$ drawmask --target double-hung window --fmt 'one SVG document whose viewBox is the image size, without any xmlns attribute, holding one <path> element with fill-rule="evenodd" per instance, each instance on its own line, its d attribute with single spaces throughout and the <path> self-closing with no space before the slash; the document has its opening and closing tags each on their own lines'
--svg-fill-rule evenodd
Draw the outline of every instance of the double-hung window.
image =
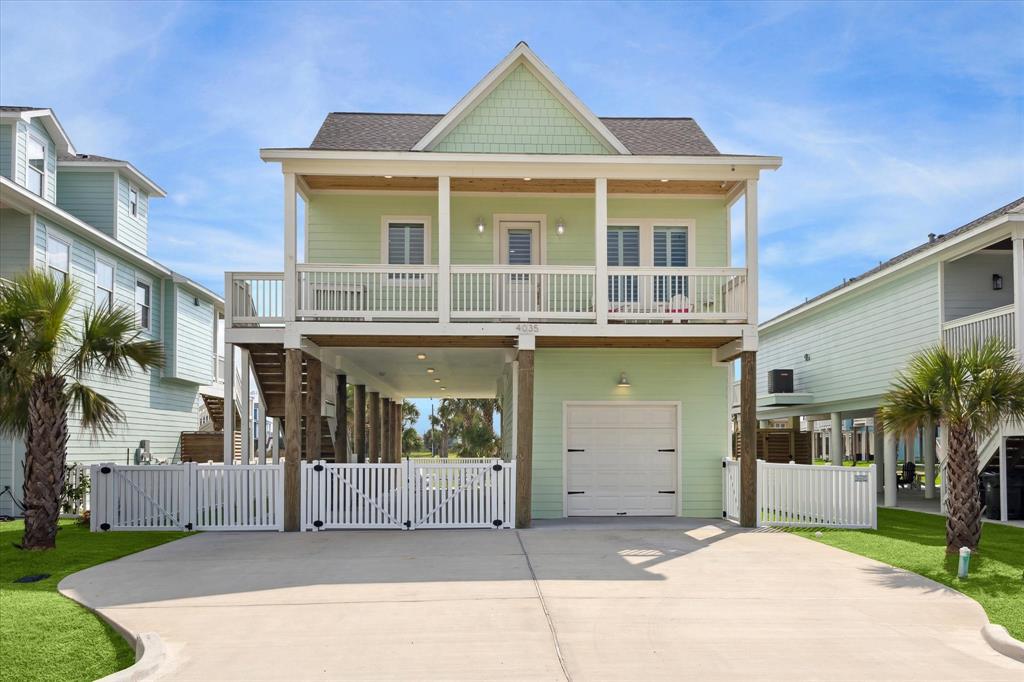
<svg viewBox="0 0 1024 682">
<path fill-rule="evenodd" d="M 60 282 L 64 282 L 68 277 L 70 270 L 70 244 L 49 234 L 46 239 L 46 256 L 47 272 L 51 277 Z"/>
<path fill-rule="evenodd" d="M 140 328 L 147 331 L 151 329 L 151 287 L 149 283 L 137 279 L 135 292 L 136 312 L 136 317 Z"/>
<path fill-rule="evenodd" d="M 654 267 L 669 267 L 674 268 L 687 267 L 689 252 L 688 231 L 686 227 L 670 227 L 654 226 L 653 231 L 653 247 L 652 258 Z M 684 276 L 676 275 L 655 277 L 654 288 L 655 300 L 659 302 L 670 301 L 681 294 L 684 296 L 688 295 L 688 287 Z"/>
<path fill-rule="evenodd" d="M 609 226 L 607 232 L 607 266 L 612 267 L 640 267 L 640 228 L 636 226 Z M 609 302 L 636 302 L 638 298 L 638 279 L 636 275 L 612 273 L 609 277 Z"/>
<path fill-rule="evenodd" d="M 138 214 L 139 194 L 138 189 L 129 183 L 128 192 L 128 207 L 130 215 L 136 218 Z"/>
<path fill-rule="evenodd" d="M 114 266 L 107 262 L 97 258 L 95 265 L 95 282 L 94 305 L 96 310 L 104 309 L 109 310 L 113 308 L 114 294 Z"/>
<path fill-rule="evenodd" d="M 29 134 L 27 144 L 27 163 L 26 184 L 28 190 L 43 197 L 46 181 L 45 173 L 46 161 L 46 144 Z"/>
<path fill-rule="evenodd" d="M 387 261 L 389 265 L 424 265 L 426 261 L 426 248 L 427 232 L 425 223 L 405 222 L 388 222 L 387 227 Z M 388 277 L 393 280 L 421 280 L 423 275 L 414 273 L 393 273 Z"/>
</svg>

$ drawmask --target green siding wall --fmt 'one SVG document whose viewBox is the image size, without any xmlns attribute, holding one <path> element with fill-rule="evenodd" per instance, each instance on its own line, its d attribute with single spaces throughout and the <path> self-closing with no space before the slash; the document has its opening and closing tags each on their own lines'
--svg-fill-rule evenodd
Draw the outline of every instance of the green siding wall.
<svg viewBox="0 0 1024 682">
<path fill-rule="evenodd" d="M 761 330 L 758 358 L 758 396 L 767 394 L 767 372 L 773 369 L 794 369 L 795 391 L 813 393 L 815 404 L 876 398 L 887 390 L 896 374 L 917 350 L 939 343 L 939 324 L 938 265 L 932 265 L 887 279 L 886 283 L 863 292 L 850 292 L 823 308 L 795 320 Z M 803 359 L 809 353 L 810 361 Z"/>
<path fill-rule="evenodd" d="M 60 170 L 58 174 L 57 201 L 58 206 L 109 236 L 114 237 L 115 219 L 115 172 L 76 171 Z"/>
<path fill-rule="evenodd" d="M 0 126 L 0 175 L 13 180 L 12 169 L 12 159 L 14 139 L 14 134 L 12 124 L 4 124 Z"/>
<path fill-rule="evenodd" d="M 531 153 L 570 154 L 606 154 L 613 153 L 578 120 L 537 78 L 526 66 L 520 65 L 510 73 L 452 130 L 442 139 L 435 149 L 442 152 Z"/>
<path fill-rule="evenodd" d="M 71 437 L 68 446 L 69 460 L 90 463 L 106 461 L 125 462 L 126 450 L 133 450 L 141 439 L 151 440 L 151 450 L 157 459 L 171 459 L 177 454 L 180 431 L 197 429 L 200 400 L 196 385 L 165 380 L 160 369 L 147 372 L 136 371 L 129 377 L 117 380 L 96 376 L 85 377 L 87 383 L 116 402 L 126 415 L 126 423 L 120 426 L 112 437 L 93 438 L 89 432 L 81 428 L 77 413 L 70 416 Z M 95 281 L 95 261 L 98 256 L 116 264 L 115 295 L 116 304 L 134 307 L 134 292 L 136 277 L 145 278 L 153 284 L 152 329 L 146 336 L 159 339 L 164 312 L 160 287 L 171 287 L 170 282 L 164 282 L 158 276 L 140 271 L 132 265 L 88 242 L 72 236 L 44 220 L 37 218 L 36 241 L 36 260 L 41 265 L 44 261 L 46 235 L 53 233 L 72 244 L 71 275 L 80 290 L 73 314 L 75 320 L 80 320 L 83 312 L 92 304 Z"/>
<path fill-rule="evenodd" d="M 561 517 L 563 513 L 563 442 L 562 407 L 564 401 L 682 401 L 680 489 L 684 516 L 721 517 L 721 460 L 727 453 L 728 425 L 728 367 L 712 365 L 711 350 L 590 349 L 540 349 L 535 353 L 533 511 L 537 518 Z M 632 387 L 620 388 L 616 384 L 621 370 L 628 374 Z"/>
<path fill-rule="evenodd" d="M 511 195 L 506 196 L 458 194 L 451 201 L 452 263 L 457 265 L 494 264 L 495 214 L 541 214 L 546 216 L 547 231 L 545 236 L 546 262 L 551 265 L 592 265 L 594 261 L 594 201 L 592 197 L 529 196 Z M 429 216 L 431 220 L 431 262 L 437 263 L 437 198 L 431 195 L 390 195 L 313 194 L 309 204 L 307 232 L 308 263 L 378 264 L 384 261 L 381 251 L 381 216 Z M 725 200 L 714 198 L 628 198 L 613 197 L 608 200 L 610 221 L 620 218 L 649 219 L 657 218 L 694 220 L 695 266 L 722 267 L 728 263 L 728 236 Z M 560 237 L 556 232 L 557 218 L 565 219 L 567 229 Z M 477 219 L 483 217 L 485 224 L 484 234 L 477 232 Z"/>
<path fill-rule="evenodd" d="M 137 216 L 132 216 L 129 212 L 128 199 L 129 181 L 118 173 L 117 231 L 117 240 L 142 253 L 147 253 L 148 243 L 148 195 L 140 188 L 138 192 L 139 198 Z"/>
<path fill-rule="evenodd" d="M 25 271 L 31 266 L 31 217 L 11 209 L 0 209 L 0 277 L 11 279 L 16 275 Z"/>
</svg>

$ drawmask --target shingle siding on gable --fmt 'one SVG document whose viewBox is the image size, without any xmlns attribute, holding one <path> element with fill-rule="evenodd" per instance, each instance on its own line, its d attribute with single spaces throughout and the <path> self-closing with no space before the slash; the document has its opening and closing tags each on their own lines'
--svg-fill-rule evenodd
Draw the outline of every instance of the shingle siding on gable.
<svg viewBox="0 0 1024 682">
<path fill-rule="evenodd" d="M 138 205 L 137 216 L 132 216 L 129 211 L 129 181 L 123 176 L 118 173 L 117 232 L 117 238 L 121 242 L 143 254 L 147 253 L 148 243 L 148 194 L 138 188 Z"/>
<path fill-rule="evenodd" d="M 515 69 L 448 134 L 437 144 L 436 151 L 445 152 L 519 153 L 582 154 L 612 154 L 561 102 L 559 102 L 526 66 L 520 65 Z"/>
<path fill-rule="evenodd" d="M 76 171 L 62 170 L 58 173 L 57 205 L 107 235 L 114 238 L 115 216 L 115 174 L 110 172 Z"/>
</svg>

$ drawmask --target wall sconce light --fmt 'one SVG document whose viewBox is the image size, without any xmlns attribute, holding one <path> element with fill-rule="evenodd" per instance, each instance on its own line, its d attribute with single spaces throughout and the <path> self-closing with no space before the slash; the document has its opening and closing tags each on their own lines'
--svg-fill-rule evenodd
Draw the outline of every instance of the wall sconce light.
<svg viewBox="0 0 1024 682">
<path fill-rule="evenodd" d="M 618 387 L 630 387 L 631 385 L 625 372 L 624 371 L 620 373 L 619 380 L 617 384 Z"/>
<path fill-rule="evenodd" d="M 556 221 L 556 234 L 560 236 L 564 234 L 566 225 L 563 218 L 559 217 Z"/>
<path fill-rule="evenodd" d="M 199 306 L 200 304 L 200 302 L 197 296 L 195 297 L 194 298 L 194 306 Z"/>
<path fill-rule="evenodd" d="M 999 274 L 992 274 L 992 289 L 997 291 L 1003 289 L 1003 277 Z"/>
<path fill-rule="evenodd" d="M 810 354 L 804 354 L 804 360 L 806 361 L 810 361 L 811 357 Z"/>
<path fill-rule="evenodd" d="M 476 226 L 478 233 L 483 234 L 485 230 L 486 226 L 485 221 L 483 217 L 478 217 L 476 222 Z"/>
</svg>

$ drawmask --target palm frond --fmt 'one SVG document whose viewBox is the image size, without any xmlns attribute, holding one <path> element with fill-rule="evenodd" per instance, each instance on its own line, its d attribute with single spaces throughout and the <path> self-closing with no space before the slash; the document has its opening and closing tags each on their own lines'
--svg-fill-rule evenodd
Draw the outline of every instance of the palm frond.
<svg viewBox="0 0 1024 682">
<path fill-rule="evenodd" d="M 124 420 L 124 413 L 112 400 L 79 382 L 71 382 L 66 389 L 71 409 L 79 412 L 82 426 L 92 431 L 94 436 L 100 435 L 109 436 L 113 434 L 115 426 Z"/>
<path fill-rule="evenodd" d="M 115 377 L 125 376 L 133 372 L 133 364 L 143 369 L 164 366 L 164 354 L 162 346 L 158 341 L 143 338 L 137 329 L 133 310 L 125 307 L 116 307 L 112 309 L 102 308 L 89 310 L 84 313 L 82 328 L 78 344 L 68 359 L 70 369 L 79 380 L 86 372 L 95 371 Z"/>
</svg>

